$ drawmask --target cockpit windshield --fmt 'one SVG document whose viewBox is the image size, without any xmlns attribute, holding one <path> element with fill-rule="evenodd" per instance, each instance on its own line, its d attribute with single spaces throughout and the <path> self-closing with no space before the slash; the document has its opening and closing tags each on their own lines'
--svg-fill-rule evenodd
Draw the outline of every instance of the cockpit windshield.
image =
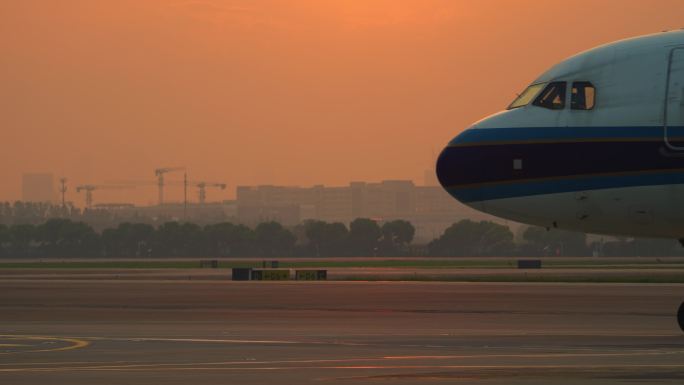
<svg viewBox="0 0 684 385">
<path fill-rule="evenodd" d="M 512 109 L 522 107 L 527 105 L 532 102 L 537 94 L 545 87 L 547 83 L 541 83 L 535 84 L 530 86 L 526 89 L 509 105 L 508 110 Z"/>
</svg>

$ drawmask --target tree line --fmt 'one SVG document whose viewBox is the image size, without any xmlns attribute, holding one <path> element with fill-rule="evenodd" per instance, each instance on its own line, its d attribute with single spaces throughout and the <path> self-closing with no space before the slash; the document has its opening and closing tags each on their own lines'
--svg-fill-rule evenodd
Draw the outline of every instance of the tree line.
<svg viewBox="0 0 684 385">
<path fill-rule="evenodd" d="M 369 219 L 360 218 L 352 222 L 348 227 L 341 223 L 328 223 L 320 221 L 309 221 L 293 229 L 288 229 L 276 222 L 263 222 L 253 228 L 228 222 L 201 226 L 194 223 L 167 222 L 157 227 L 143 223 L 123 223 L 113 228 L 106 229 L 99 233 L 86 223 L 67 219 L 50 219 L 41 224 L 0 225 L 0 257 L 229 257 L 338 256 L 360 255 L 367 256 L 379 255 L 388 256 L 408 255 L 408 246 L 413 239 L 415 228 L 408 222 L 400 220 L 386 222 L 381 225 Z"/>
<path fill-rule="evenodd" d="M 522 227 L 518 242 L 514 242 L 515 236 L 509 227 L 489 221 L 476 222 L 466 219 L 452 225 L 438 238 L 430 242 L 428 255 L 435 256 L 560 256 L 581 257 L 594 256 L 625 257 L 652 256 L 658 257 L 673 256 L 684 256 L 684 250 L 677 240 L 667 239 L 632 238 L 616 238 L 610 237 L 606 240 L 598 240 L 590 241 L 585 233 L 546 228 L 534 226 Z"/>
<path fill-rule="evenodd" d="M 439 256 L 448 257 L 489 256 L 590 256 L 597 252 L 609 256 L 661 256 L 684 255 L 682 248 L 674 240 L 632 239 L 617 239 L 606 242 L 588 244 L 586 234 L 556 230 L 549 231 L 538 227 L 525 227 L 516 239 L 508 226 L 488 221 L 461 220 L 446 229 L 442 235 L 422 248 L 412 244 L 416 229 L 409 221 L 397 220 L 381 223 L 365 218 L 359 218 L 349 224 L 309 221 L 292 228 L 286 228 L 276 222 L 263 222 L 253 228 L 227 222 L 201 226 L 194 223 L 167 222 L 156 227 L 146 223 L 126 223 L 98 232 L 86 223 L 67 219 L 50 219 L 40 224 L 0 225 L 0 257 L 275 257 L 298 256 L 323 257 L 348 256 Z"/>
</svg>

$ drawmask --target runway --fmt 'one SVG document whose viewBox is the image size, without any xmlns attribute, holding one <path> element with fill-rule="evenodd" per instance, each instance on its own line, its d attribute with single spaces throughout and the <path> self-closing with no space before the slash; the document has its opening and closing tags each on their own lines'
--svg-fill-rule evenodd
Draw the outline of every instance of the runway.
<svg viewBox="0 0 684 385">
<path fill-rule="evenodd" d="M 521 269 L 513 268 L 419 268 L 389 267 L 379 268 L 358 267 L 326 268 L 328 280 L 343 281 L 376 281 L 380 280 L 409 281 L 430 281 L 479 282 L 542 282 L 546 281 L 557 282 L 603 282 L 684 283 L 684 270 L 679 267 L 667 267 L 653 267 L 569 268 Z M 138 280 L 147 281 L 151 280 L 162 281 L 231 281 L 231 273 L 229 269 L 111 269 L 104 268 L 74 269 L 0 269 L 0 277 L 4 280 Z M 297 269 L 290 269 L 292 274 Z"/>
<path fill-rule="evenodd" d="M 191 384 L 264 384 L 268 383 L 411 384 L 609 384 L 642 383 L 677 384 L 684 382 L 684 335 L 677 327 L 674 313 L 684 297 L 684 285 L 586 284 L 509 284 L 424 282 L 256 282 L 5 280 L 0 279 L 0 379 L 3 384 Z"/>
</svg>

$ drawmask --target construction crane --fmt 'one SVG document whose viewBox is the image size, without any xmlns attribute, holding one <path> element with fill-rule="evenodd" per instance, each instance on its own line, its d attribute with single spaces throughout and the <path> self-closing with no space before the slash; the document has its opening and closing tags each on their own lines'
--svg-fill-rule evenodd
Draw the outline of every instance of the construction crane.
<svg viewBox="0 0 684 385">
<path fill-rule="evenodd" d="M 185 170 L 185 167 L 168 167 L 166 168 L 159 168 L 155 169 L 155 175 L 158 179 L 157 183 L 159 192 L 158 202 L 159 206 L 163 205 L 164 199 L 164 186 L 165 184 L 164 179 L 164 174 L 175 171 Z"/>
<path fill-rule="evenodd" d="M 67 190 L 67 188 L 66 184 L 68 180 L 64 177 L 63 177 L 61 178 L 60 179 L 60 184 L 59 191 L 61 194 L 62 208 L 64 208 L 66 207 L 65 202 L 65 194 Z"/>
<path fill-rule="evenodd" d="M 120 189 L 133 188 L 133 186 L 128 186 L 106 185 L 98 185 L 87 184 L 83 185 L 76 186 L 76 192 L 85 191 L 85 198 L 86 208 L 92 208 L 93 200 L 93 191 L 101 189 Z"/>
<path fill-rule="evenodd" d="M 197 182 L 195 185 L 198 189 L 199 201 L 200 204 L 205 204 L 206 200 L 206 188 L 209 187 L 213 187 L 218 188 L 222 190 L 226 190 L 226 184 L 222 183 Z"/>
</svg>

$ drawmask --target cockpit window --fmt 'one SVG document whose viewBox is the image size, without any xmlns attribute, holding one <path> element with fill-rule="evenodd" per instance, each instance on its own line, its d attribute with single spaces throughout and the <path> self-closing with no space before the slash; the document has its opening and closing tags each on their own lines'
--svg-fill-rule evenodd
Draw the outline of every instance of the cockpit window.
<svg viewBox="0 0 684 385">
<path fill-rule="evenodd" d="M 593 109 L 595 105 L 596 93 L 595 87 L 589 82 L 585 81 L 580 81 L 576 82 L 573 82 L 571 92 L 571 109 L 576 110 L 589 110 Z"/>
<path fill-rule="evenodd" d="M 508 109 L 512 109 L 522 107 L 528 105 L 534 98 L 539 92 L 542 89 L 546 86 L 546 83 L 539 84 L 535 84 L 530 86 L 526 89 L 509 105 Z"/>
<path fill-rule="evenodd" d="M 533 105 L 554 110 L 559 110 L 565 108 L 566 88 L 566 82 L 553 82 L 548 84 L 535 100 L 534 99 Z"/>
</svg>

